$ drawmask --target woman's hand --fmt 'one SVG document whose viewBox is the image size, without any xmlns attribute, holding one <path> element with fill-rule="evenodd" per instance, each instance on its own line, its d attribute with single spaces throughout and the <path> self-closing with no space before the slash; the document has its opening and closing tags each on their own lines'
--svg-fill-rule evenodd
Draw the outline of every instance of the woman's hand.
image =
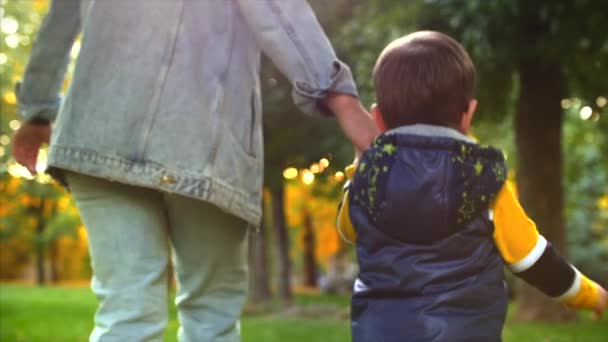
<svg viewBox="0 0 608 342">
<path fill-rule="evenodd" d="M 17 162 L 27 168 L 32 175 L 36 175 L 36 164 L 40 148 L 45 144 L 49 143 L 51 132 L 51 128 L 50 124 L 39 124 L 23 123 L 19 129 L 14 133 L 12 144 L 12 152 L 14 157 Z"/>
</svg>

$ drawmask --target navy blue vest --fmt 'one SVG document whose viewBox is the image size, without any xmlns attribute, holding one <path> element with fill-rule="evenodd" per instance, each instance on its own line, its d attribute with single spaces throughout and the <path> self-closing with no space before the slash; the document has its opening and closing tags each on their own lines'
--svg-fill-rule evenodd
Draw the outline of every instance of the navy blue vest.
<svg viewBox="0 0 608 342">
<path fill-rule="evenodd" d="M 494 227 L 488 213 L 491 202 L 504 183 L 507 174 L 502 151 L 447 137 L 392 133 L 380 136 L 362 156 L 350 187 L 350 216 L 358 235 L 356 251 L 360 268 L 357 290 L 353 296 L 351 312 L 353 340 L 357 342 L 398 341 L 500 341 L 507 308 L 507 294 L 504 282 L 503 261 L 494 243 L 492 235 Z"/>
</svg>

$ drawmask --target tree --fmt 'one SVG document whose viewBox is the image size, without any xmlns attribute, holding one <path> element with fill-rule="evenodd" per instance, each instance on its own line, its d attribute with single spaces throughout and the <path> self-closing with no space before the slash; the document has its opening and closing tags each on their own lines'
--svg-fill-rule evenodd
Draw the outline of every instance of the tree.
<svg viewBox="0 0 608 342">
<path fill-rule="evenodd" d="M 263 219 L 259 230 L 249 234 L 249 266 L 251 271 L 250 274 L 250 300 L 252 304 L 263 304 L 271 299 L 271 293 L 269 279 L 267 247 L 267 232 L 265 220 Z M 265 199 L 263 203 L 267 202 Z"/>
<path fill-rule="evenodd" d="M 0 242 L 9 244 L 16 240 L 25 242 L 29 246 L 26 250 L 28 254 L 33 254 L 36 272 L 36 282 L 40 285 L 44 285 L 47 281 L 58 282 L 60 278 L 59 252 L 56 245 L 58 240 L 64 236 L 75 236 L 82 225 L 77 210 L 65 192 L 58 185 L 51 183 L 47 176 L 40 176 L 34 179 L 16 178 L 7 173 L 2 173 L 0 183 L 2 190 L 1 202 L 4 209 L 0 214 Z M 46 260 L 50 267 L 50 274 L 46 274 Z"/>
<path fill-rule="evenodd" d="M 606 36 L 595 30 L 597 23 L 608 21 L 608 7 L 604 1 L 495 1 L 467 2 L 465 7 L 460 1 L 436 1 L 431 8 L 449 23 L 448 30 L 468 46 L 481 71 L 482 84 L 491 89 L 493 84 L 499 85 L 495 89 L 506 89 L 506 94 L 516 90 L 515 121 L 517 161 L 517 180 L 521 203 L 538 225 L 541 231 L 563 254 L 567 256 L 564 214 L 562 135 L 564 119 L 560 101 L 569 95 L 580 95 L 587 98 L 594 98 L 601 94 L 599 75 L 605 74 L 608 69 L 608 41 Z M 517 317 L 524 320 L 558 320 L 569 319 L 574 316 L 557 303 L 546 298 L 528 286 L 523 286 L 519 292 Z M 497 96 L 488 92 L 486 101 Z"/>
</svg>

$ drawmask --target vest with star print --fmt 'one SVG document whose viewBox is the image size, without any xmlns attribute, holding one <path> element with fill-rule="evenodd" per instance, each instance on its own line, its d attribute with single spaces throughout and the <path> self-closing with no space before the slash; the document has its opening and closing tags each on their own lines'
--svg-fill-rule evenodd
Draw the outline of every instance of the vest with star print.
<svg viewBox="0 0 608 342">
<path fill-rule="evenodd" d="M 503 153 L 496 149 L 449 137 L 395 133 L 381 135 L 368 150 L 362 155 L 349 189 L 350 217 L 357 234 L 356 248 L 360 271 L 351 308 L 353 341 L 499 341 L 507 305 L 507 292 L 504 284 L 503 261 L 493 241 L 494 228 L 489 210 L 490 204 L 505 182 L 506 168 Z"/>
</svg>

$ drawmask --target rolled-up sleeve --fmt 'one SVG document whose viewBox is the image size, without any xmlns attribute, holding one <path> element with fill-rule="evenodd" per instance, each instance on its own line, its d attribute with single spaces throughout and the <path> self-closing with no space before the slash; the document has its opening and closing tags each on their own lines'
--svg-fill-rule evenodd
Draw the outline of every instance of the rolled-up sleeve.
<svg viewBox="0 0 608 342">
<path fill-rule="evenodd" d="M 357 90 L 349 67 L 338 59 L 327 37 L 323 31 L 312 9 L 305 0 L 238 0 L 241 11 L 263 51 L 292 83 L 294 101 L 302 111 L 309 114 L 318 113 L 326 109 L 319 105 L 319 100 L 326 97 L 328 93 L 339 93 L 358 97 Z"/>
<path fill-rule="evenodd" d="M 28 63 L 24 75 L 22 83 L 17 83 L 16 89 L 21 117 L 26 121 L 37 119 L 46 120 L 50 122 L 54 121 L 61 102 L 60 95 L 67 67 L 69 63 L 71 48 L 80 31 L 81 22 L 80 17 L 81 0 L 53 0 L 50 9 L 41 26 Z"/>
</svg>

